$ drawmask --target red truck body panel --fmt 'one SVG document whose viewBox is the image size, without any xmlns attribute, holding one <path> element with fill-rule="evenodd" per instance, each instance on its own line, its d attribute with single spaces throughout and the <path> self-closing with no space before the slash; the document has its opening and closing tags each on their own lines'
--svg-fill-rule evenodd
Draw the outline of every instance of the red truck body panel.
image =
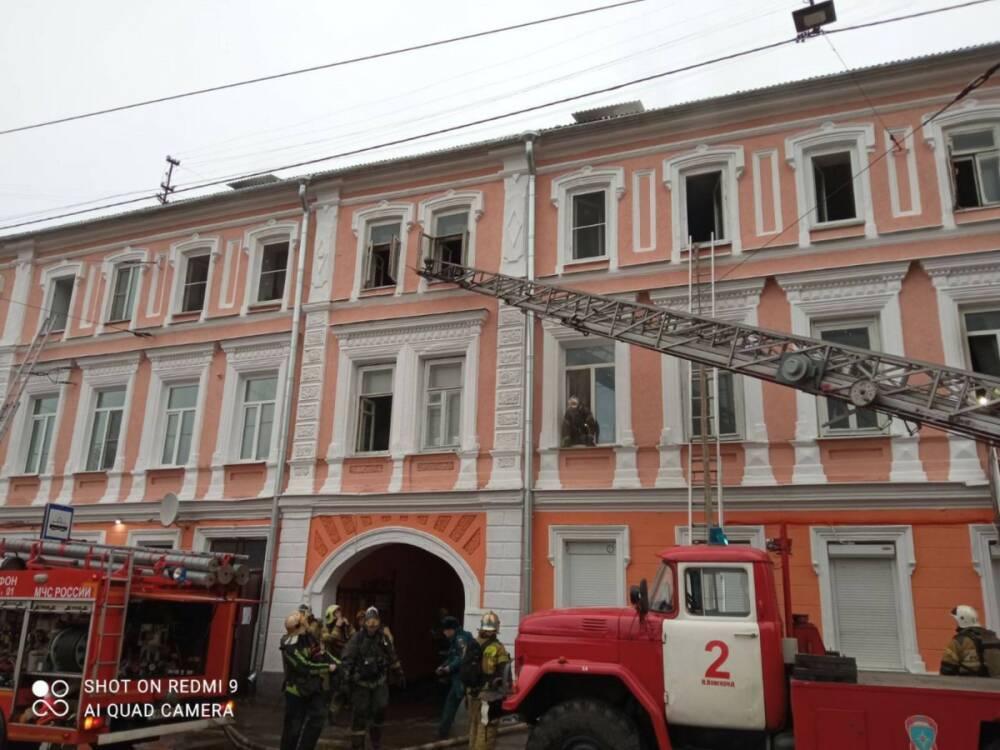
<svg viewBox="0 0 1000 750">
<path fill-rule="evenodd" d="M 946 677 L 935 675 L 911 675 L 884 673 L 860 673 L 858 684 L 792 681 L 792 704 L 796 750 L 910 750 L 914 748 L 944 750 L 978 750 L 982 722 L 1000 721 L 1000 681 L 982 678 Z M 921 744 L 911 739 L 911 733 L 932 737 L 934 744 Z"/>
</svg>

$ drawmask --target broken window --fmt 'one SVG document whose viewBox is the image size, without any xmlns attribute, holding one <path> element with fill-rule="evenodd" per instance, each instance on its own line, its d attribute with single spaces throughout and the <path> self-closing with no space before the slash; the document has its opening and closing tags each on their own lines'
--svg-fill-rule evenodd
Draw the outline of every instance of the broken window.
<svg viewBox="0 0 1000 750">
<path fill-rule="evenodd" d="M 973 208 L 1000 203 L 1000 138 L 997 134 L 998 127 L 990 127 L 949 134 L 949 148 L 953 178 L 954 200 L 956 208 Z"/>
<path fill-rule="evenodd" d="M 1000 377 L 1000 310 L 985 310 L 965 313 L 965 323 L 971 368 L 977 372 L 994 376 Z"/>
<path fill-rule="evenodd" d="M 181 312 L 198 312 L 203 309 L 206 295 L 210 257 L 208 253 L 188 256 L 186 262 L 185 276 Z"/>
<path fill-rule="evenodd" d="M 51 300 L 49 308 L 50 331 L 57 332 L 64 331 L 67 325 L 75 278 L 71 276 L 53 279 L 52 286 Z"/>
<path fill-rule="evenodd" d="M 823 398 L 822 403 L 823 422 L 828 423 L 825 428 L 828 434 L 836 434 L 855 431 L 871 431 L 880 429 L 878 413 L 871 409 L 856 409 L 845 401 Z M 878 348 L 874 321 L 854 324 L 839 323 L 823 324 L 818 331 L 818 337 L 825 341 L 844 346 L 851 346 L 866 349 Z"/>
<path fill-rule="evenodd" d="M 373 367 L 361 370 L 360 377 L 358 432 L 356 449 L 358 453 L 388 451 L 389 442 L 392 412 L 393 367 Z"/>
<path fill-rule="evenodd" d="M 565 353 L 565 389 L 567 404 L 562 427 L 562 447 L 614 443 L 616 433 L 614 344 L 596 346 L 568 348 Z"/>
<path fill-rule="evenodd" d="M 289 241 L 266 244 L 262 250 L 258 289 L 257 302 L 277 301 L 283 299 L 289 251 Z M 207 266 L 206 268 L 206 281 L 207 279 Z"/>
<path fill-rule="evenodd" d="M 718 432 L 720 437 L 732 437 L 738 435 L 737 416 L 737 400 L 733 373 L 716 370 L 715 375 L 718 379 L 718 409 L 715 405 L 715 388 L 713 384 L 713 369 L 706 368 L 708 416 L 708 435 L 714 438 Z M 698 377 L 697 366 L 693 366 L 691 377 L 691 437 L 701 437 L 701 415 L 700 378 Z"/>
<path fill-rule="evenodd" d="M 457 213 L 442 214 L 435 217 L 434 234 L 431 245 L 431 255 L 434 260 L 455 264 L 464 264 L 468 239 L 468 210 Z"/>
<path fill-rule="evenodd" d="M 725 230 L 723 204 L 722 170 L 685 176 L 685 187 L 687 230 L 692 242 L 709 242 L 713 237 L 717 241 L 726 239 Z"/>
<path fill-rule="evenodd" d="M 813 156 L 811 160 L 814 178 L 816 219 L 817 223 L 832 222 L 857 218 L 854 190 L 853 172 L 850 152 L 844 151 L 835 153 Z"/>
<path fill-rule="evenodd" d="M 400 245 L 400 236 L 401 224 L 397 222 L 370 225 L 365 263 L 363 289 L 372 289 L 396 285 L 397 279 Z"/>
<path fill-rule="evenodd" d="M 572 256 L 574 260 L 604 257 L 606 253 L 606 190 L 577 194 L 572 197 L 573 214 L 572 219 Z"/>
</svg>

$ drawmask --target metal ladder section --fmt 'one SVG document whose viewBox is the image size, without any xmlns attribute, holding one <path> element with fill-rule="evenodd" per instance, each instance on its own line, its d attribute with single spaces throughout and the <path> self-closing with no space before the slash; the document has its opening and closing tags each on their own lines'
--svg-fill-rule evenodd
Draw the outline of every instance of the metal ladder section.
<svg viewBox="0 0 1000 750">
<path fill-rule="evenodd" d="M 101 590 L 99 594 L 100 608 L 96 646 L 90 651 L 95 655 L 91 664 L 90 679 L 98 679 L 100 667 L 112 665 L 116 668 L 113 677 L 118 677 L 117 669 L 120 662 L 123 646 L 128 604 L 130 597 L 133 574 L 133 557 L 130 552 L 119 570 L 125 569 L 125 579 L 115 577 L 115 555 L 108 553 Z M 111 604 L 115 581 L 124 581 L 124 590 L 121 604 Z M 117 648 L 114 659 L 103 658 L 106 641 L 110 638 L 117 639 Z M 118 630 L 107 630 L 109 611 L 120 611 L 119 626 Z"/>
<path fill-rule="evenodd" d="M 687 428 L 689 436 L 687 448 L 688 524 L 688 544 L 708 543 L 710 527 L 723 525 L 723 470 L 721 448 L 719 414 L 719 369 L 692 361 L 688 369 L 688 405 L 692 412 Z M 687 252 L 688 272 L 688 313 L 697 316 L 716 316 L 715 271 L 716 248 L 713 233 L 707 245 L 688 240 Z M 704 511 L 703 522 L 695 522 L 695 498 L 700 496 Z M 696 436 L 693 409 L 696 384 L 698 393 L 699 411 Z"/>
<path fill-rule="evenodd" d="M 44 322 L 33 339 L 24 357 L 19 364 L 12 380 L 8 383 L 7 392 L 3 403 L 0 407 L 0 440 L 2 440 L 8 430 L 19 405 L 26 384 L 33 372 L 42 351 L 47 343 L 51 333 L 52 318 L 48 317 Z"/>
<path fill-rule="evenodd" d="M 687 313 L 444 262 L 429 258 L 418 272 L 424 278 L 453 283 L 466 290 L 494 298 L 577 330 L 735 373 L 790 387 L 810 394 L 841 400 L 856 408 L 870 408 L 917 425 L 926 425 L 993 445 L 1000 445 L 1000 378 L 970 371 L 827 341 Z"/>
</svg>

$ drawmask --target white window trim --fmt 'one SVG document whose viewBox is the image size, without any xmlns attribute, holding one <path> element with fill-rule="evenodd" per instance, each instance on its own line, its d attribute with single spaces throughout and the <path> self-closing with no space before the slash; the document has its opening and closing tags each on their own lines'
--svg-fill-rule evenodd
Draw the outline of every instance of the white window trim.
<svg viewBox="0 0 1000 750">
<path fill-rule="evenodd" d="M 911 578 L 916 565 L 912 528 L 908 525 L 890 526 L 861 526 L 811 527 L 810 532 L 812 566 L 819 579 L 823 639 L 829 649 L 837 650 L 833 597 L 828 546 L 829 542 L 892 542 L 895 546 L 896 588 L 898 593 L 897 610 L 904 667 L 911 673 L 925 673 L 926 669 L 917 644 L 915 617 L 911 583 Z"/>
<path fill-rule="evenodd" d="M 428 446 L 426 442 L 429 386 L 428 386 L 430 366 L 435 365 L 457 364 L 462 368 L 463 386 L 464 391 L 465 362 L 463 357 L 426 357 L 421 360 L 420 413 L 420 423 L 418 427 L 418 444 L 422 451 L 432 453 L 452 451 L 461 447 L 461 433 L 459 437 L 459 446 L 444 446 L 440 447 Z M 442 399 L 442 409 L 446 410 L 446 402 Z"/>
<path fill-rule="evenodd" d="M 357 300 L 361 297 L 368 242 L 369 225 L 392 219 L 398 219 L 401 225 L 400 232 L 399 265 L 396 271 L 396 284 L 394 296 L 400 296 L 403 292 L 409 236 L 414 224 L 414 207 L 412 203 L 392 203 L 383 201 L 374 206 L 353 212 L 351 223 L 351 227 L 356 239 L 355 275 L 350 300 Z"/>
<path fill-rule="evenodd" d="M 275 305 L 275 301 L 258 302 L 256 298 L 258 290 L 263 250 L 266 245 L 281 242 L 288 242 L 288 257 L 283 294 L 280 304 L 280 310 L 287 310 L 290 304 L 295 270 L 295 260 L 297 252 L 299 224 L 297 221 L 280 221 L 273 220 L 264 226 L 248 230 L 244 233 L 243 250 L 249 257 L 249 262 L 245 285 L 245 292 L 241 315 L 245 315 L 256 307 L 269 307 Z M 208 294 L 206 294 L 206 308 L 208 305 Z"/>
<path fill-rule="evenodd" d="M 630 530 L 628 525 L 549 525 L 549 536 L 548 559 L 553 568 L 554 607 L 566 607 L 565 582 L 566 565 L 565 560 L 566 543 L 576 541 L 614 541 L 617 559 L 616 568 L 619 605 L 625 607 L 627 600 L 626 571 L 630 563 Z"/>
<path fill-rule="evenodd" d="M 216 237 L 202 238 L 196 236 L 191 239 L 171 245 L 169 253 L 169 263 L 174 272 L 170 295 L 170 300 L 164 326 L 172 325 L 177 315 L 191 315 L 181 311 L 183 300 L 188 261 L 192 256 L 209 255 L 209 263 L 204 304 L 197 321 L 203 321 L 207 318 L 211 300 L 212 285 L 218 257 L 220 257 L 220 239 Z"/>
<path fill-rule="evenodd" d="M 150 543 L 162 542 L 166 541 L 172 543 L 174 550 L 181 550 L 181 529 L 165 529 L 145 528 L 143 529 L 133 529 L 128 531 L 126 544 L 130 546 L 144 546 Z"/>
<path fill-rule="evenodd" d="M 139 364 L 140 352 L 79 359 L 78 364 L 82 371 L 73 434 L 84 438 L 73 441 L 63 472 L 64 477 L 59 503 L 71 503 L 74 487 L 73 474 L 86 472 L 86 462 L 98 392 L 112 388 L 125 386 L 126 391 L 122 411 L 123 415 L 117 455 L 113 466 L 106 472 L 107 480 L 106 490 L 102 501 L 117 501 L 125 462 L 125 456 L 130 439 L 129 433 L 135 377 Z"/>
<path fill-rule="evenodd" d="M 268 525 L 252 525 L 200 526 L 194 529 L 192 548 L 197 552 L 209 552 L 213 539 L 268 539 Z"/>
<path fill-rule="evenodd" d="M 53 299 L 54 285 L 57 280 L 69 277 L 73 278 L 73 289 L 65 329 L 59 335 L 66 338 L 75 317 L 72 309 L 76 305 L 78 290 L 83 280 L 83 264 L 64 261 L 56 265 L 48 267 L 42 270 L 39 281 L 43 296 L 43 310 L 39 313 L 37 330 L 40 330 L 48 315 Z"/>
<path fill-rule="evenodd" d="M 137 264 L 138 275 L 132 309 L 129 318 L 127 328 L 133 331 L 136 327 L 139 309 L 139 301 L 142 296 L 142 290 L 149 261 L 149 251 L 128 247 L 120 253 L 104 259 L 101 268 L 101 278 L 104 284 L 104 298 L 100 318 L 97 324 L 97 334 L 119 330 L 123 327 L 124 321 L 109 321 L 114 295 L 114 289 L 117 278 L 118 267 L 127 264 Z"/>
<path fill-rule="evenodd" d="M 284 383 L 288 376 L 289 340 L 286 334 L 270 334 L 262 336 L 222 341 L 221 346 L 226 356 L 226 373 L 222 398 L 217 441 L 212 458 L 212 480 L 205 499 L 222 499 L 224 490 L 225 466 L 237 464 L 265 464 L 267 476 L 257 497 L 264 497 L 273 495 L 278 460 L 286 459 L 277 455 L 285 388 Z M 249 377 L 273 373 L 277 378 L 277 389 L 275 409 L 276 423 L 272 433 L 270 450 L 266 461 L 240 459 L 240 441 L 242 426 L 242 386 Z"/>
<path fill-rule="evenodd" d="M 457 213 L 462 209 L 468 211 L 467 244 L 465 251 L 465 265 L 475 268 L 477 226 L 484 212 L 483 192 L 479 191 L 459 191 L 449 190 L 445 194 L 421 202 L 418 207 L 418 220 L 423 232 L 429 235 L 433 233 L 436 218 L 441 215 Z M 431 242 L 425 238 L 421 238 L 420 268 L 429 255 Z M 428 280 L 421 276 L 418 286 L 418 292 L 425 292 L 428 287 Z"/>
<path fill-rule="evenodd" d="M 681 262 L 681 252 L 687 247 L 687 224 L 686 177 L 716 171 L 721 172 L 724 221 L 727 238 L 716 242 L 717 246 L 731 246 L 732 255 L 740 255 L 742 248 L 739 207 L 739 194 L 738 181 L 742 177 L 745 165 L 743 146 L 715 147 L 710 148 L 703 144 L 691 152 L 663 160 L 663 174 L 664 184 L 670 193 L 672 237 L 673 241 L 671 258 L 672 262 Z"/>
<path fill-rule="evenodd" d="M 879 319 L 861 315 L 818 319 L 811 322 L 811 337 L 822 339 L 822 332 L 830 330 L 842 330 L 852 328 L 867 328 L 869 341 L 868 349 L 879 352 L 882 348 Z M 884 437 L 887 433 L 890 422 L 889 418 L 883 414 L 876 412 L 879 426 L 875 428 L 858 428 L 823 426 L 829 418 L 828 403 L 825 399 L 818 397 L 815 400 L 819 436 L 823 438 L 856 437 Z"/>
<path fill-rule="evenodd" d="M 995 631 L 1000 630 L 1000 604 L 995 595 L 997 583 L 994 579 L 992 560 L 990 556 L 990 542 L 999 543 L 997 530 L 995 526 L 986 524 L 971 524 L 969 527 L 973 566 L 980 578 L 985 609 L 984 615 L 986 627 Z"/>
<path fill-rule="evenodd" d="M 214 344 L 146 350 L 146 355 L 150 362 L 150 378 L 139 451 L 133 474 L 132 488 L 128 501 L 141 501 L 145 495 L 148 470 L 162 468 L 182 468 L 186 469 L 183 483 L 178 495 L 183 500 L 193 499 L 196 485 L 209 378 L 209 370 L 214 353 Z M 194 429 L 188 463 L 184 466 L 163 466 L 161 462 L 165 425 L 165 415 L 169 388 L 187 383 L 196 383 L 199 389 L 195 417 Z"/>
<path fill-rule="evenodd" d="M 969 308 L 996 304 L 1000 297 L 1000 251 L 974 253 L 921 260 L 921 264 L 930 277 L 935 288 L 945 365 L 967 370 L 969 365 L 964 335 L 964 311 Z M 949 481 L 962 482 L 975 485 L 985 484 L 987 479 L 982 467 L 975 441 L 948 434 L 950 459 Z"/>
<path fill-rule="evenodd" d="M 479 452 L 477 416 L 480 336 L 487 314 L 481 310 L 460 313 L 449 313 L 333 326 L 333 331 L 339 341 L 339 352 L 332 438 L 327 451 L 328 476 L 322 491 L 325 495 L 341 492 L 343 460 L 353 454 L 357 418 L 358 386 L 357 369 L 368 364 L 394 363 L 394 402 L 421 404 L 422 359 L 464 357 L 462 411 L 462 443 L 457 451 L 460 461 L 459 475 L 454 490 L 476 489 L 477 484 L 476 463 Z M 388 492 L 397 492 L 402 488 L 403 466 L 405 456 L 420 452 L 422 423 L 415 409 L 393 409 L 389 453 L 394 464 Z"/>
<path fill-rule="evenodd" d="M 556 275 L 562 274 L 567 266 L 598 262 L 607 260 L 611 271 L 617 270 L 619 263 L 618 234 L 618 222 L 619 202 L 625 194 L 624 168 L 597 168 L 587 165 L 578 170 L 553 179 L 551 186 L 551 201 L 558 211 L 557 238 Z M 606 211 L 605 256 L 574 260 L 572 254 L 573 223 L 572 199 L 575 194 L 593 192 L 605 190 Z"/>
<path fill-rule="evenodd" d="M 758 525 L 743 526 L 739 525 L 726 526 L 723 530 L 729 541 L 746 542 L 754 549 L 767 550 L 767 543 L 764 526 Z M 677 525 L 675 529 L 675 540 L 678 545 L 685 546 L 690 544 L 690 528 L 686 525 Z"/>
<path fill-rule="evenodd" d="M 47 378 L 29 378 L 25 384 L 21 400 L 11 426 L 8 447 L 0 476 L 0 498 L 8 498 L 10 477 L 35 476 L 39 477 L 39 487 L 34 504 L 40 505 L 49 501 L 52 478 L 55 474 L 57 445 L 63 424 L 67 400 L 70 396 L 69 383 L 52 384 Z M 58 397 L 58 401 L 49 452 L 45 466 L 41 467 L 37 474 L 27 476 L 24 472 L 32 420 L 32 403 L 35 398 L 54 394 Z M 68 362 L 46 362 L 46 369 L 54 369 L 58 380 L 67 380 Z M 61 366 L 67 367 L 60 372 L 56 369 Z"/>
<path fill-rule="evenodd" d="M 902 281 L 909 269 L 909 262 L 879 264 L 778 275 L 776 279 L 785 292 L 791 308 L 792 334 L 811 337 L 813 323 L 825 319 L 855 319 L 862 316 L 874 318 L 877 322 L 883 350 L 891 355 L 904 356 L 902 325 L 899 297 Z M 819 425 L 816 397 L 802 391 L 796 391 L 797 418 L 794 444 L 795 458 L 792 482 L 805 484 L 824 483 L 826 479 L 817 442 Z M 890 482 L 927 482 L 918 448 L 919 436 L 910 436 L 903 421 L 893 419 L 887 434 L 891 436 L 892 458 Z"/>
<path fill-rule="evenodd" d="M 688 440 L 688 417 L 690 409 L 685 365 L 676 357 L 664 357 L 661 361 L 661 385 L 663 400 L 662 430 L 659 443 L 660 465 L 656 482 L 657 487 L 672 487 L 687 486 L 682 464 L 682 447 Z M 774 485 L 776 481 L 771 467 L 767 428 L 764 417 L 762 380 L 740 375 L 742 406 L 740 420 L 741 443 L 744 453 L 744 473 L 741 483 L 745 485 Z M 744 281 L 733 281 L 717 284 L 715 317 L 731 323 L 757 325 L 757 310 L 765 280 L 757 278 Z M 688 306 L 688 291 L 685 286 L 651 291 L 650 302 L 659 307 L 686 311 Z"/>
<path fill-rule="evenodd" d="M 868 164 L 869 153 L 875 149 L 874 125 L 870 124 L 850 125 L 837 125 L 828 120 L 818 129 L 787 138 L 785 142 L 785 159 L 795 173 L 797 215 L 808 214 L 806 219 L 799 223 L 799 245 L 804 248 L 811 244 L 810 234 L 812 230 L 864 224 L 865 238 L 877 238 L 869 170 L 860 171 Z M 850 152 L 854 187 L 854 195 L 857 215 L 854 219 L 819 223 L 816 218 L 815 186 L 811 162 L 812 157 L 845 151 Z"/>
<path fill-rule="evenodd" d="M 561 489 L 559 470 L 559 455 L 561 448 L 560 426 L 566 403 L 560 399 L 564 389 L 564 348 L 586 339 L 583 334 L 554 321 L 544 320 L 542 324 L 543 332 L 543 370 L 541 410 L 541 431 L 539 443 L 539 466 L 538 489 L 554 490 Z M 624 342 L 614 342 L 616 433 L 613 442 L 601 444 L 600 448 L 611 448 L 615 455 L 614 488 L 636 488 L 640 486 L 636 463 L 636 448 L 632 425 L 631 370 L 631 346 Z"/>
<path fill-rule="evenodd" d="M 922 118 L 922 123 L 930 120 L 922 129 L 925 144 L 933 151 L 941 210 L 941 226 L 946 229 L 956 228 L 954 201 L 951 183 L 949 157 L 947 143 L 947 131 L 975 125 L 997 125 L 1000 121 L 1000 103 L 981 103 L 975 99 L 969 99 L 956 107 L 932 119 L 930 112 Z"/>
</svg>

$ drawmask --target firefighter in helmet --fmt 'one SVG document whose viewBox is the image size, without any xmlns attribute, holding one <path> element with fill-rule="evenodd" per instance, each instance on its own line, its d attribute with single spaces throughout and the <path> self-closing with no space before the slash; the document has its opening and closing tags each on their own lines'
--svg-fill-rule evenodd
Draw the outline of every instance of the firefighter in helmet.
<svg viewBox="0 0 1000 750">
<path fill-rule="evenodd" d="M 956 633 L 947 646 L 942 656 L 940 671 L 942 675 L 977 676 L 1000 678 L 1000 641 L 996 633 L 981 626 L 978 613 L 973 607 L 966 605 L 958 605 L 950 613 L 956 622 Z"/>
<path fill-rule="evenodd" d="M 390 676 L 394 677 L 401 686 L 404 682 L 402 669 L 392 641 L 384 632 L 378 610 L 374 607 L 370 607 L 365 611 L 362 629 L 353 636 L 344 650 L 342 666 L 345 678 L 342 682 L 350 692 L 350 700 L 352 708 L 351 725 L 351 747 L 355 750 L 365 749 L 366 735 L 370 737 L 372 750 L 380 750 L 386 710 L 389 702 L 388 681 Z"/>
<path fill-rule="evenodd" d="M 327 711 L 324 687 L 326 678 L 338 668 L 336 664 L 314 660 L 317 644 L 309 631 L 307 621 L 299 610 L 288 615 L 285 620 L 286 635 L 281 638 L 280 645 L 284 674 L 285 713 L 281 738 L 281 750 L 314 750 L 322 731 Z"/>
<path fill-rule="evenodd" d="M 336 657 L 340 658 L 350 638 L 355 634 L 356 630 L 349 620 L 344 616 L 341 607 L 335 603 L 327 607 L 324 616 L 324 623 L 322 633 L 322 640 L 325 648 Z"/>
<path fill-rule="evenodd" d="M 500 623 L 499 615 L 491 611 L 482 617 L 477 639 L 482 654 L 481 667 L 481 676 L 478 687 L 470 687 L 468 691 L 470 724 L 469 739 L 469 750 L 494 750 L 496 745 L 498 724 L 502 702 L 506 694 L 505 676 L 510 660 L 510 656 L 498 638 Z"/>
</svg>

